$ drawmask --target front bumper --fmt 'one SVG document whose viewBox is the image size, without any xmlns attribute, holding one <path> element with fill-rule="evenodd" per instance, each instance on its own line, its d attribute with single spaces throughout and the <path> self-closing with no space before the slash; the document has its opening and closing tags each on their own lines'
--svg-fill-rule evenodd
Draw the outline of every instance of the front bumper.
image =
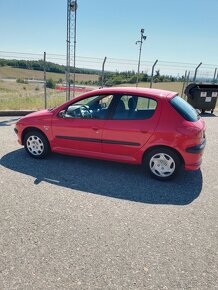
<svg viewBox="0 0 218 290">
<path fill-rule="evenodd" d="M 18 128 L 16 127 L 15 126 L 14 131 L 16 134 L 18 138 L 18 142 L 21 146 L 22 145 L 21 134 L 20 135 L 20 130 L 16 129 Z"/>
</svg>

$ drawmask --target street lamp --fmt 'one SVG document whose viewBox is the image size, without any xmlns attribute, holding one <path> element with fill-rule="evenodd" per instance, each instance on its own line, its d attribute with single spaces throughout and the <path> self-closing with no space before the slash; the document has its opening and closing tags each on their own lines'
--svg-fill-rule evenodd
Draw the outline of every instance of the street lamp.
<svg viewBox="0 0 218 290">
<path fill-rule="evenodd" d="M 142 45 L 144 40 L 146 40 L 147 36 L 144 36 L 144 30 L 142 27 L 141 32 L 141 40 L 137 41 L 136 42 L 137 45 L 139 43 L 140 44 L 139 53 L 138 67 L 137 76 L 136 87 L 138 87 L 139 75 L 140 67 L 141 55 Z"/>
</svg>

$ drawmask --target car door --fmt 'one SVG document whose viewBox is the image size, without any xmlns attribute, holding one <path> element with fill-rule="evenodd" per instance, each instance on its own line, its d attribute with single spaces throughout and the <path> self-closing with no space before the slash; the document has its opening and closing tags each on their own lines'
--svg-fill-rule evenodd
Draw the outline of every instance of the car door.
<svg viewBox="0 0 218 290">
<path fill-rule="evenodd" d="M 159 119 L 160 111 L 160 106 L 155 99 L 152 99 L 148 97 L 128 95 L 120 95 L 115 97 L 120 98 L 117 100 L 117 104 L 112 115 L 111 119 L 107 120 L 105 123 L 102 135 L 102 149 L 103 153 L 108 154 L 131 157 L 146 143 L 154 131 L 157 125 Z"/>
<path fill-rule="evenodd" d="M 60 112 L 53 118 L 52 123 L 52 130 L 54 139 L 53 144 L 54 151 L 61 152 L 76 154 L 85 153 L 98 152 L 98 153 L 102 152 L 102 145 L 101 141 L 102 135 L 102 130 L 104 126 L 105 122 L 105 117 L 107 113 L 110 103 L 112 99 L 112 96 L 93 96 L 83 100 L 83 99 L 75 103 L 70 104 L 64 111 Z"/>
</svg>

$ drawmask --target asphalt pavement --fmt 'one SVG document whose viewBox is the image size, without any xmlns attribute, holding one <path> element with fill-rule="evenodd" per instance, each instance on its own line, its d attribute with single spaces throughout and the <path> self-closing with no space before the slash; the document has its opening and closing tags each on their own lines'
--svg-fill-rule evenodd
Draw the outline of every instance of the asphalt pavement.
<svg viewBox="0 0 218 290">
<path fill-rule="evenodd" d="M 0 124 L 0 259 L 0 290 L 25 289 L 157 289 L 218 289 L 218 119 L 215 115 L 205 114 L 204 118 L 207 125 L 207 144 L 201 169 L 194 172 L 185 172 L 172 182 L 158 182 L 145 175 L 140 167 L 131 165 L 53 154 L 46 160 L 35 160 L 29 157 L 18 143 L 13 128 L 18 117 L 0 117 Z"/>
</svg>

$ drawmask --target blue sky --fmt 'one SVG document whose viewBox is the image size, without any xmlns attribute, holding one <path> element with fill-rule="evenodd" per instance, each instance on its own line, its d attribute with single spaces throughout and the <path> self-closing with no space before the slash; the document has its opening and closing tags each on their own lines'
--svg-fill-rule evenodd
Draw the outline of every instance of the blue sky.
<svg viewBox="0 0 218 290">
<path fill-rule="evenodd" d="M 143 45 L 142 59 L 152 61 L 156 59 L 170 61 L 198 63 L 201 61 L 208 64 L 218 64 L 218 0 L 157 0 L 153 1 L 141 0 L 107 0 L 91 0 L 78 0 L 77 45 L 77 55 L 102 58 L 105 56 L 113 58 L 132 59 L 138 59 L 138 48 L 134 43 L 140 39 L 140 29 L 144 27 L 147 38 Z M 8 1 L 0 0 L 0 51 L 12 51 L 40 53 L 44 51 L 51 53 L 66 54 L 66 0 L 12 0 Z"/>
</svg>

